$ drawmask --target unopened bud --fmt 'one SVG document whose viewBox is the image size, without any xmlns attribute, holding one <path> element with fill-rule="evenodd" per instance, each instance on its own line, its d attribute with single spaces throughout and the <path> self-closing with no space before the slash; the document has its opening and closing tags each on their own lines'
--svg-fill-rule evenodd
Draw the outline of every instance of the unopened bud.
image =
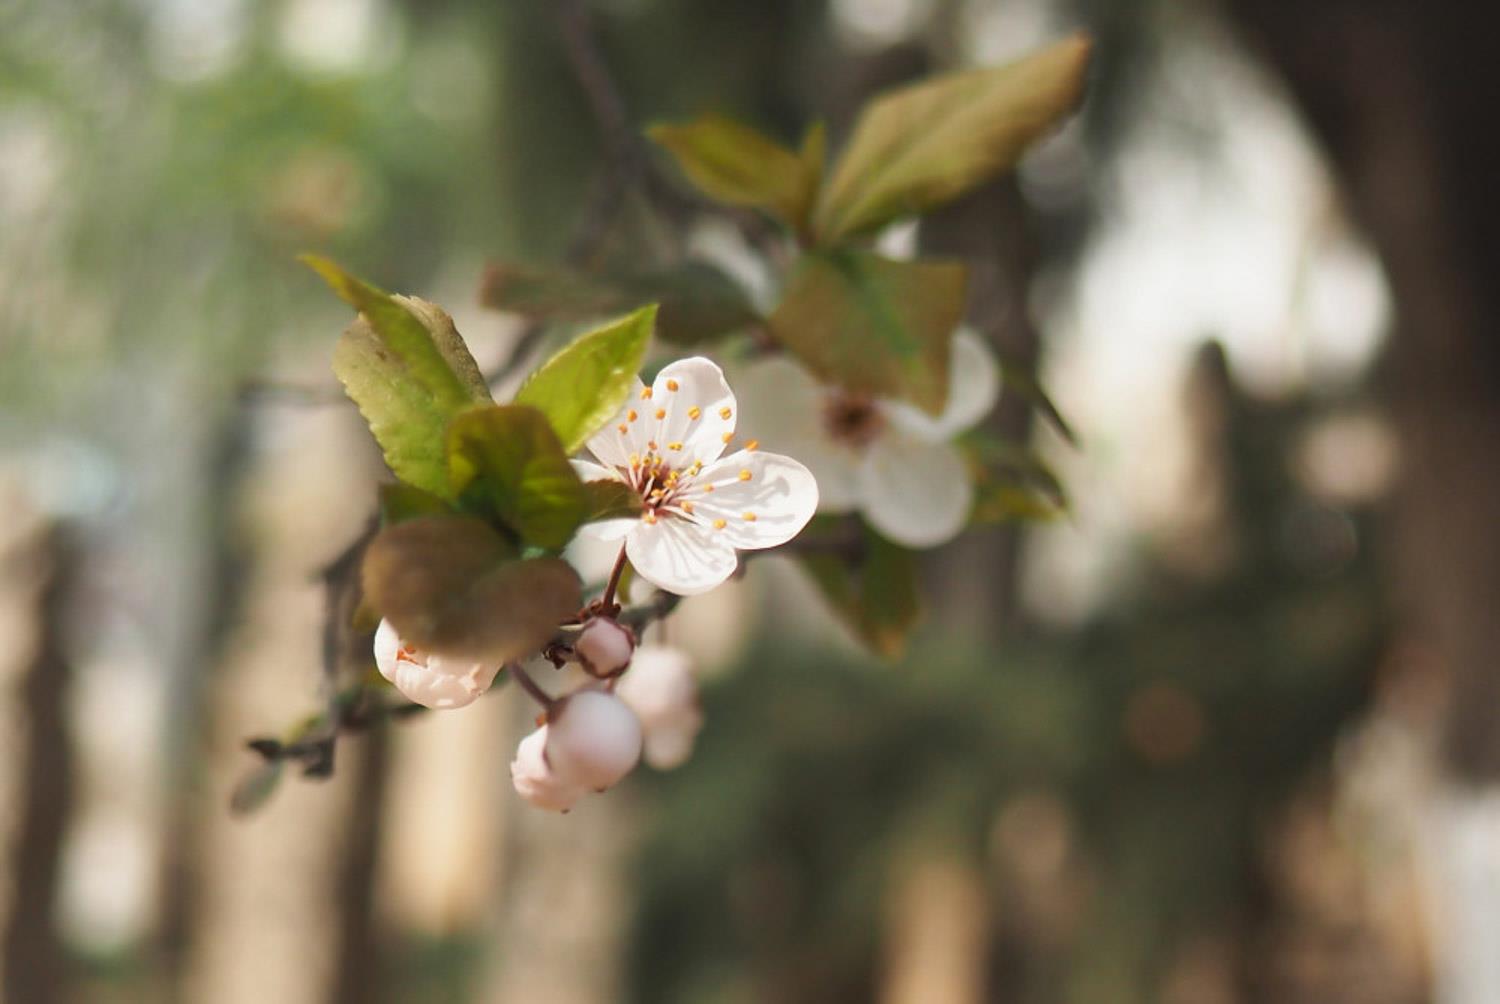
<svg viewBox="0 0 1500 1004">
<path fill-rule="evenodd" d="M 608 617 L 593 617 L 585 623 L 573 646 L 575 654 L 585 670 L 597 678 L 606 679 L 619 675 L 630 663 L 635 646 L 635 637 L 629 629 Z"/>
<path fill-rule="evenodd" d="M 564 781 L 599 791 L 609 788 L 632 770 L 639 760 L 642 749 L 642 730 L 635 713 L 614 695 L 596 690 L 584 690 L 569 697 L 551 715 L 546 743 L 546 761 L 555 775 Z"/>
<path fill-rule="evenodd" d="M 698 697 L 698 688 L 688 656 L 679 649 L 658 645 L 642 645 L 636 652 L 629 671 L 618 682 L 614 693 L 638 715 L 644 734 L 644 758 L 651 767 L 664 770 L 680 766 L 690 755 L 703 719 Z"/>
<path fill-rule="evenodd" d="M 520 741 L 510 768 L 514 787 L 520 796 L 534 806 L 548 811 L 567 812 L 585 791 L 579 786 L 562 782 L 552 770 L 547 760 L 545 751 L 548 738 L 548 725 L 543 725 Z"/>
<path fill-rule="evenodd" d="M 403 642 L 389 621 L 382 620 L 376 632 L 374 643 L 374 656 L 381 675 L 395 686 L 399 692 L 413 702 L 437 710 L 457 709 L 470 704 L 488 690 L 499 670 L 499 665 L 490 666 L 423 653 Z"/>
</svg>

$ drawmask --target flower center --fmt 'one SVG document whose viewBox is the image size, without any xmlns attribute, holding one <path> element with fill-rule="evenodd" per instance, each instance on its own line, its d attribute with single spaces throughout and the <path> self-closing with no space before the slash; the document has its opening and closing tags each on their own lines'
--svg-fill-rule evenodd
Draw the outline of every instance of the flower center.
<svg viewBox="0 0 1500 1004">
<path fill-rule="evenodd" d="M 886 421 L 872 398 L 866 395 L 841 391 L 836 391 L 826 400 L 822 416 L 827 434 L 836 442 L 857 449 L 862 449 L 878 437 L 885 427 Z"/>
<path fill-rule="evenodd" d="M 692 480 L 703 468 L 702 462 L 696 460 L 686 467 L 673 467 L 662 455 L 652 452 L 644 456 L 632 455 L 629 483 L 639 494 L 645 508 L 644 518 L 649 522 L 654 522 L 656 515 L 677 503 L 679 496 L 692 484 Z M 685 510 L 691 512 L 690 503 Z"/>
</svg>

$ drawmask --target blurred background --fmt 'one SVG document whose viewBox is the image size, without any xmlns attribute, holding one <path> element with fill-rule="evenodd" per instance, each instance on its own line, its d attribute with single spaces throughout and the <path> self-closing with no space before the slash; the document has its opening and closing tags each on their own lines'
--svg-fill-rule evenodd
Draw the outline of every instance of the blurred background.
<svg viewBox="0 0 1500 1004">
<path fill-rule="evenodd" d="M 5 1002 L 683 1002 L 1495 1004 L 1500 984 L 1500 339 L 1491 13 L 1461 0 L 596 0 L 0 0 L 0 984 Z M 322 571 L 366 526 L 381 463 L 327 368 L 347 312 L 293 256 L 319 250 L 384 286 L 443 303 L 488 368 L 504 367 L 522 326 L 477 304 L 486 259 L 610 261 L 673 237 L 753 279 L 736 229 L 681 198 L 638 194 L 672 178 L 634 138 L 647 122 L 719 110 L 790 142 L 819 116 L 841 137 L 870 93 L 931 72 L 1003 61 L 1079 27 L 1098 41 L 1086 107 L 1008 179 L 892 238 L 975 266 L 971 322 L 1006 353 L 1034 360 L 1083 441 L 1078 450 L 1004 400 L 992 427 L 1032 441 L 1066 476 L 1075 514 L 1040 528 L 991 527 L 924 558 L 928 617 L 898 665 L 862 656 L 793 568 L 759 561 L 744 580 L 685 606 L 666 630 L 701 666 L 707 721 L 695 758 L 674 773 L 638 776 L 562 818 L 525 808 L 505 769 L 529 713 L 513 693 L 345 740 L 330 781 L 287 780 L 259 815 L 230 816 L 229 790 L 255 762 L 243 739 L 281 732 L 321 706 Z M 586 232 L 601 205 L 618 221 L 606 237 Z"/>
</svg>

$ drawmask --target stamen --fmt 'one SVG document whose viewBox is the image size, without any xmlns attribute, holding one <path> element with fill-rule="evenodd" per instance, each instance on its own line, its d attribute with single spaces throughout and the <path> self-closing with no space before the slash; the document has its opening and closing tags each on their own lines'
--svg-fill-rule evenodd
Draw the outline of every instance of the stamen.
<svg viewBox="0 0 1500 1004">
<path fill-rule="evenodd" d="M 722 434 L 721 439 L 723 443 L 728 444 L 734 438 L 733 433 L 725 432 L 727 433 Z"/>
<path fill-rule="evenodd" d="M 674 379 L 669 379 L 666 384 L 667 389 L 674 392 L 679 389 L 679 383 Z"/>
<path fill-rule="evenodd" d="M 731 409 L 726 406 L 720 409 L 719 414 L 722 419 L 727 420 L 731 417 L 732 413 Z"/>
<path fill-rule="evenodd" d="M 738 480 L 742 482 L 747 482 L 751 480 L 752 476 L 752 472 L 748 469 L 742 469 L 738 474 Z"/>
<path fill-rule="evenodd" d="M 637 420 L 639 416 L 637 411 L 633 409 L 628 409 L 626 417 L 629 422 L 633 422 Z"/>
<path fill-rule="evenodd" d="M 655 525 L 658 520 L 656 513 L 652 512 L 647 512 L 642 517 L 644 522 L 649 525 Z"/>
<path fill-rule="evenodd" d="M 713 492 L 715 490 L 715 486 L 712 484 L 705 484 L 702 489 L 705 493 Z"/>
<path fill-rule="evenodd" d="M 618 426 L 618 430 L 622 435 L 628 433 L 628 425 L 623 423 Z"/>
<path fill-rule="evenodd" d="M 654 440 L 649 440 L 647 445 L 650 450 L 654 452 L 658 450 L 659 448 L 657 444 Z"/>
<path fill-rule="evenodd" d="M 755 450 L 759 447 L 759 443 L 758 439 L 751 439 L 745 443 L 744 447 L 747 451 L 751 451 Z"/>
<path fill-rule="evenodd" d="M 727 524 L 725 519 L 720 518 L 714 520 L 713 523 L 714 528 L 720 530 L 725 529 Z"/>
<path fill-rule="evenodd" d="M 655 417 L 657 420 L 661 420 L 665 418 L 666 414 L 666 409 L 658 409 L 655 413 Z"/>
<path fill-rule="evenodd" d="M 743 512 L 743 519 L 748 522 L 755 522 L 757 519 L 756 513 L 749 511 Z"/>
<path fill-rule="evenodd" d="M 683 442 L 674 442 L 668 444 L 668 450 L 679 451 L 683 449 Z"/>
<path fill-rule="evenodd" d="M 642 463 L 641 456 L 637 453 L 632 453 L 629 458 L 630 466 L 633 468 L 639 468 Z"/>
<path fill-rule="evenodd" d="M 692 514 L 694 507 L 692 501 L 685 500 L 680 503 L 681 508 L 685 513 Z"/>
<path fill-rule="evenodd" d="M 696 420 L 701 417 L 701 408 L 695 405 L 690 408 L 687 413 L 689 418 L 692 420 Z"/>
<path fill-rule="evenodd" d="M 653 394 L 652 386 L 646 386 L 641 389 L 640 396 L 641 400 L 651 399 Z"/>
</svg>

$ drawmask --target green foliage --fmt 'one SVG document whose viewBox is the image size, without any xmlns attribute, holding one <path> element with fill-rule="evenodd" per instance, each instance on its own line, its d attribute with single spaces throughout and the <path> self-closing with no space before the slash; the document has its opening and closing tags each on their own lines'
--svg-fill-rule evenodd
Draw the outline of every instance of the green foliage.
<svg viewBox="0 0 1500 1004">
<path fill-rule="evenodd" d="M 809 135 L 801 152 L 790 150 L 759 132 L 723 116 L 707 115 L 679 125 L 659 124 L 648 129 L 648 136 L 671 153 L 687 178 L 704 193 L 722 203 L 765 210 L 797 232 L 804 231 L 820 179 L 823 142 L 820 129 Z"/>
<path fill-rule="evenodd" d="M 480 297 L 487 306 L 539 320 L 587 320 L 631 310 L 653 303 L 659 304 L 655 334 L 667 341 L 679 344 L 694 344 L 715 339 L 763 322 L 740 288 L 719 270 L 703 262 L 692 261 L 664 270 L 603 276 L 561 266 L 533 266 L 508 263 L 493 264 L 487 269 Z"/>
<path fill-rule="evenodd" d="M 465 412 L 453 420 L 448 429 L 448 456 L 451 491 L 468 510 L 496 519 L 515 532 L 523 543 L 549 550 L 564 547 L 585 515 L 586 500 L 583 488 L 545 414 L 525 405 L 493 405 Z"/>
<path fill-rule="evenodd" d="M 608 479 L 585 482 L 583 486 L 586 502 L 584 522 L 621 518 L 629 518 L 639 515 L 643 507 L 639 492 L 622 482 Z"/>
<path fill-rule="evenodd" d="M 430 653 L 485 662 L 502 662 L 534 653 L 551 638 L 558 624 L 577 611 L 581 600 L 578 577 L 565 562 L 551 556 L 517 561 L 517 548 L 481 519 L 470 516 L 424 516 L 383 529 L 370 544 L 362 568 L 363 588 L 377 609 L 392 622 L 402 639 Z"/>
<path fill-rule="evenodd" d="M 814 218 L 814 231 L 819 244 L 830 247 L 870 232 L 895 219 L 928 211 L 957 197 L 1011 168 L 1028 147 L 1070 112 L 1081 98 L 1091 45 L 1084 36 L 1072 36 L 1006 66 L 950 74 L 895 91 L 870 104 L 858 120 L 854 132 L 822 194 Z"/>
<path fill-rule="evenodd" d="M 353 277 L 325 259 L 308 256 L 302 259 L 323 277 L 339 296 L 362 313 L 344 333 L 334 351 L 333 369 L 367 421 L 392 471 L 405 483 L 443 497 L 449 497 L 443 432 L 450 418 L 475 404 L 491 400 L 487 385 L 449 317 L 437 307 L 420 300 L 389 295 Z"/>
<path fill-rule="evenodd" d="M 977 524 L 1016 521 L 1047 521 L 1063 517 L 1071 509 L 1063 482 L 1036 452 L 1022 445 L 999 439 L 977 430 L 965 436 L 960 443 L 974 477 L 976 499 L 970 521 Z"/>
<path fill-rule="evenodd" d="M 822 380 L 861 394 L 906 398 L 933 414 L 941 412 L 947 397 L 951 337 L 962 317 L 965 305 L 966 269 L 955 262 L 899 262 L 858 250 L 808 254 L 790 280 L 786 295 L 769 321 L 770 332 Z"/>
<path fill-rule="evenodd" d="M 588 438 L 615 415 L 633 389 L 653 328 L 657 311 L 653 304 L 582 336 L 557 353 L 530 376 L 515 397 L 515 403 L 534 407 L 548 418 L 566 454 L 581 449 Z"/>
<path fill-rule="evenodd" d="M 423 516 L 442 514 L 452 512 L 454 508 L 445 499 L 434 494 L 401 482 L 379 485 L 379 509 L 382 525 L 391 525 Z"/>
<path fill-rule="evenodd" d="M 860 538 L 848 549 L 811 550 L 800 556 L 800 562 L 839 617 L 874 651 L 887 658 L 898 658 L 905 650 L 909 635 L 920 619 L 921 611 L 915 553 L 890 542 L 860 522 Z M 820 516 L 803 532 L 803 538 L 812 542 L 835 540 L 852 526 L 851 521 Z"/>
</svg>

